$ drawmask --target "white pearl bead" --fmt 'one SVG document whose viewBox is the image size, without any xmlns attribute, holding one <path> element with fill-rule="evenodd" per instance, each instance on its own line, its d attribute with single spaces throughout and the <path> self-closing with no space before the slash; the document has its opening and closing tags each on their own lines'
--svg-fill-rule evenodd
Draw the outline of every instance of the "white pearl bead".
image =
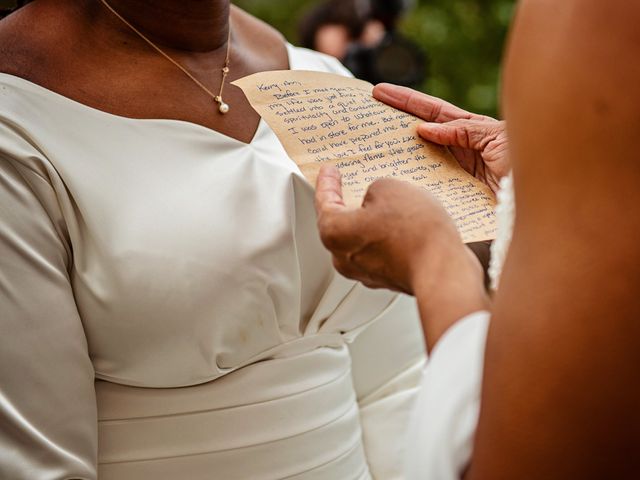
<svg viewBox="0 0 640 480">
<path fill-rule="evenodd" d="M 224 114 L 228 112 L 230 108 L 229 105 L 223 102 L 219 105 L 219 109 L 220 113 Z"/>
</svg>

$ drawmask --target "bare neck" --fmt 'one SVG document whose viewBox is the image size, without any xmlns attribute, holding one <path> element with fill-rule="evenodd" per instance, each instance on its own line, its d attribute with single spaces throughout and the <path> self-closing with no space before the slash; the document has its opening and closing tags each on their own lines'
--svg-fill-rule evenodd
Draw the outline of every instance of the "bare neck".
<svg viewBox="0 0 640 480">
<path fill-rule="evenodd" d="M 196 52 L 208 52 L 216 50 L 226 45 L 229 31 L 229 20 L 230 4 L 228 0 L 106 0 L 111 7 L 152 41 L 166 48 Z M 108 19 L 111 23 L 118 22 L 117 28 L 127 35 L 135 34 L 107 10 L 100 0 L 93 0 L 92 11 L 101 18 L 108 16 L 115 18 Z"/>
</svg>

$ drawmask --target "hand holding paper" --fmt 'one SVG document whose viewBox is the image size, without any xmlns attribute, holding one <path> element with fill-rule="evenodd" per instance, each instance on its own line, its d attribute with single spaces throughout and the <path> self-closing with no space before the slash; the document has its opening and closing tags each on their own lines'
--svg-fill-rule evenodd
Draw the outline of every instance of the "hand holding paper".
<svg viewBox="0 0 640 480">
<path fill-rule="evenodd" d="M 243 90 L 249 101 L 275 132 L 287 152 L 310 182 L 314 184 L 321 165 L 328 162 L 339 168 L 343 178 L 343 192 L 347 205 L 359 206 L 369 184 L 379 178 L 392 177 L 422 186 L 438 198 L 454 221 L 464 241 L 471 242 L 495 238 L 494 196 L 489 188 L 463 170 L 458 163 L 445 148 L 424 141 L 415 132 L 419 119 L 375 100 L 371 94 L 373 86 L 363 81 L 320 72 L 292 71 L 276 71 L 255 74 L 233 82 Z"/>
</svg>

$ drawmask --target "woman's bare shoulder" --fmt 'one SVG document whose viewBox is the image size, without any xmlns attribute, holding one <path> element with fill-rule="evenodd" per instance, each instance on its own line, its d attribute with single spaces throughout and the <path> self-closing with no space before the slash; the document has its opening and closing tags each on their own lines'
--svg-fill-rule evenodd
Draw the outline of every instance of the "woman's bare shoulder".
<svg viewBox="0 0 640 480">
<path fill-rule="evenodd" d="M 15 74 L 23 70 L 25 61 L 29 56 L 27 52 L 31 43 L 31 39 L 27 34 L 27 28 L 29 15 L 25 15 L 25 12 L 19 10 L 0 21 L 0 72 Z"/>
<path fill-rule="evenodd" d="M 273 44 L 274 43 L 280 43 L 284 42 L 284 37 L 280 32 L 270 25 L 236 6 L 231 6 L 231 15 L 232 23 L 236 28 L 240 28 L 244 31 L 248 31 L 256 35 L 257 39 Z"/>
<path fill-rule="evenodd" d="M 36 2 L 21 8 L 0 21 L 0 72 L 15 75 L 37 83 L 43 78 L 50 74 L 60 51 L 64 46 L 60 41 L 68 20 L 63 9 L 53 10 Z"/>
<path fill-rule="evenodd" d="M 257 59 L 267 60 L 271 64 L 273 68 L 286 68 L 287 60 L 286 41 L 283 35 L 274 28 L 261 20 L 237 7 L 232 6 L 231 15 L 231 19 L 232 27 L 242 43 L 246 44 Z"/>
</svg>

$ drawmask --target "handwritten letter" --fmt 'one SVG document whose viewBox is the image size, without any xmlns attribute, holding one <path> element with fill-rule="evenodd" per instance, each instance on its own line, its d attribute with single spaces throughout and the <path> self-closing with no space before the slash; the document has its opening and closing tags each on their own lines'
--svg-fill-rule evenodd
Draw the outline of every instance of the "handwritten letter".
<svg viewBox="0 0 640 480">
<path fill-rule="evenodd" d="M 292 71 L 274 71 L 255 74 L 232 82 L 241 88 L 253 107 L 266 121 L 278 137 L 288 154 L 296 163 L 305 177 L 314 185 L 320 166 L 324 163 L 333 163 L 342 172 L 345 201 L 349 205 L 356 206 L 360 204 L 369 184 L 379 178 L 392 177 L 422 186 L 439 199 L 455 222 L 465 243 L 495 238 L 495 199 L 490 189 L 462 169 L 446 148 L 422 140 L 416 133 L 416 126 L 421 122 L 418 118 L 377 101 L 371 95 L 372 85 L 363 81 L 322 72 Z"/>
</svg>

